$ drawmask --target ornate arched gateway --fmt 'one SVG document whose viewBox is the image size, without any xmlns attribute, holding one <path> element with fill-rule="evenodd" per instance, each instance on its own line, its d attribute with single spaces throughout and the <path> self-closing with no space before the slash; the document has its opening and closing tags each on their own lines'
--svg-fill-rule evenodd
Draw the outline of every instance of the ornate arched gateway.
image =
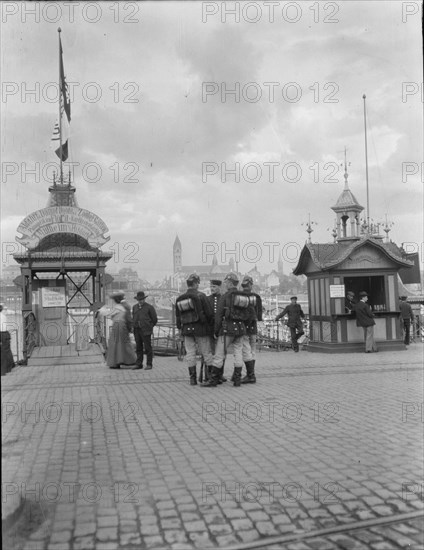
<svg viewBox="0 0 424 550">
<path fill-rule="evenodd" d="M 85 355 L 90 355 L 89 363 L 103 359 L 97 344 L 104 340 L 105 335 L 98 332 L 95 321 L 95 313 L 105 300 L 105 265 L 114 253 L 101 251 L 101 246 L 109 240 L 107 226 L 97 215 L 78 206 L 70 175 L 65 182 L 63 162 L 68 159 L 69 147 L 69 127 L 71 120 L 71 106 L 63 63 L 63 53 L 59 27 L 59 114 L 52 139 L 52 144 L 60 162 L 58 173 L 49 189 L 49 198 L 47 206 L 28 215 L 18 226 L 16 240 L 26 248 L 26 252 L 14 254 L 14 259 L 21 265 L 23 329 L 23 352 L 28 364 L 51 364 L 87 362 Z"/>
<path fill-rule="evenodd" d="M 106 263 L 114 253 L 102 251 L 100 247 L 109 240 L 107 226 L 97 215 L 78 206 L 75 195 L 75 187 L 68 183 L 56 182 L 48 188 L 50 194 L 47 206 L 28 215 L 18 226 L 16 240 L 26 248 L 26 252 L 14 254 L 14 259 L 21 265 L 23 299 L 22 306 L 24 331 L 23 342 L 24 357 L 37 356 L 41 360 L 49 357 L 60 363 L 60 356 L 70 357 L 80 350 L 89 350 L 89 343 L 100 342 L 104 336 L 96 332 L 95 312 L 105 301 L 105 287 L 104 283 Z M 40 349 L 53 346 L 59 349 L 47 351 Z"/>
</svg>

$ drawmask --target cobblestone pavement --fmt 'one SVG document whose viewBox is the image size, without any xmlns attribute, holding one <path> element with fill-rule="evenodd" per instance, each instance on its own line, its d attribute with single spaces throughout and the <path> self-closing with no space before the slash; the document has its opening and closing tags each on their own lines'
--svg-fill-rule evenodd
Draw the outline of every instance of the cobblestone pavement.
<svg viewBox="0 0 424 550">
<path fill-rule="evenodd" d="M 153 371 L 110 370 L 101 365 L 18 368 L 2 378 L 3 509 L 23 494 L 21 515 L 3 536 L 9 550 L 71 550 L 253 548 L 298 550 L 423 548 L 423 467 L 422 344 L 412 344 L 407 351 L 366 354 L 260 353 L 257 360 L 258 383 L 235 388 L 228 382 L 216 388 L 190 387 L 186 367 L 175 358 L 155 358 Z"/>
</svg>

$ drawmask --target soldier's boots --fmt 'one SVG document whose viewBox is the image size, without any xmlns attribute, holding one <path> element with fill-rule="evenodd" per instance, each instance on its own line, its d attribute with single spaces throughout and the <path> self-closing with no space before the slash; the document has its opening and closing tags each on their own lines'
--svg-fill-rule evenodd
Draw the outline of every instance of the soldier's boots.
<svg viewBox="0 0 424 550">
<path fill-rule="evenodd" d="M 233 386 L 237 387 L 241 385 L 241 379 L 242 367 L 234 367 L 233 378 Z"/>
<path fill-rule="evenodd" d="M 243 384 L 250 383 L 256 383 L 255 368 L 255 360 L 252 360 L 250 361 L 245 362 L 247 375 L 241 380 L 242 385 Z"/>
<path fill-rule="evenodd" d="M 221 374 L 221 369 L 214 366 L 210 366 L 209 369 L 210 374 L 208 380 L 201 384 L 202 387 L 216 387 L 219 383 L 220 378 Z"/>
<path fill-rule="evenodd" d="M 192 367 L 188 367 L 190 379 L 190 385 L 197 385 L 196 370 L 196 366 Z"/>
<path fill-rule="evenodd" d="M 222 383 L 227 381 L 227 380 L 223 375 L 224 368 L 222 366 L 220 369 L 219 367 L 220 375 L 219 379 L 218 384 L 222 384 Z"/>
</svg>

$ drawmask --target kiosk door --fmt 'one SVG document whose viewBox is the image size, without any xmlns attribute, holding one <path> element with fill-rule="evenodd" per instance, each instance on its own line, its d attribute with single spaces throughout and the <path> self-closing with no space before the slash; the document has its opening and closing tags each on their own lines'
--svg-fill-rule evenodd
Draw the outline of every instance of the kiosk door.
<svg viewBox="0 0 424 550">
<path fill-rule="evenodd" d="M 38 280 L 39 293 L 38 318 L 40 335 L 39 346 L 62 346 L 67 344 L 68 329 L 66 305 L 66 289 L 64 280 Z"/>
</svg>

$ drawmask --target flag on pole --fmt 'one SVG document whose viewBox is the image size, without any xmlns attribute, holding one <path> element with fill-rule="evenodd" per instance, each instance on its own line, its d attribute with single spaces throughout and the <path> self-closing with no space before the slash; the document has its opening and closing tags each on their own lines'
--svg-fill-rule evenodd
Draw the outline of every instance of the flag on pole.
<svg viewBox="0 0 424 550">
<path fill-rule="evenodd" d="M 62 124 L 62 162 L 66 161 L 68 157 L 68 148 L 69 132 L 69 128 L 68 124 Z M 51 144 L 54 151 L 60 159 L 60 132 L 59 123 L 57 120 L 54 127 L 53 134 L 51 140 Z"/>
<path fill-rule="evenodd" d="M 56 121 L 51 141 L 52 148 L 62 162 L 68 160 L 69 150 L 68 143 L 70 132 L 71 109 L 68 86 L 65 77 L 63 61 L 63 52 L 60 34 L 59 36 L 59 92 L 60 114 L 60 120 Z M 66 117 L 62 116 L 65 112 Z"/>
<path fill-rule="evenodd" d="M 62 98 L 62 104 L 69 124 L 71 120 L 71 109 L 69 97 L 68 92 L 68 86 L 67 86 L 64 72 L 63 57 L 63 52 L 60 35 L 59 37 L 60 55 L 60 91 Z"/>
</svg>

